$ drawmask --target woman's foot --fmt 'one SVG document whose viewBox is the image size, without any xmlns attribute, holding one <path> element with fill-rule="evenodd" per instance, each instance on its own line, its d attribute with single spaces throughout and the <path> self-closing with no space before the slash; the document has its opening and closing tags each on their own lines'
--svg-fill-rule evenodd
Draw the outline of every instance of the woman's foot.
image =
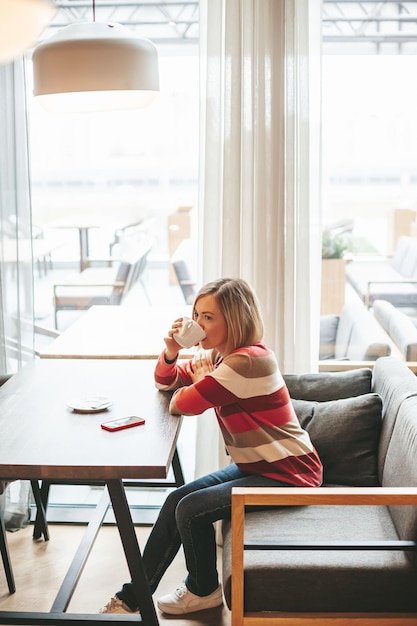
<svg viewBox="0 0 417 626">
<path fill-rule="evenodd" d="M 175 615 L 180 615 L 217 607 L 223 604 L 222 587 L 220 584 L 214 592 L 207 596 L 200 596 L 193 594 L 184 584 L 172 593 L 162 597 L 157 602 L 158 608 L 165 613 Z"/>
<path fill-rule="evenodd" d="M 138 609 L 135 611 L 130 609 L 128 605 L 124 603 L 121 599 L 114 595 L 106 605 L 99 610 L 99 614 L 130 614 L 139 613 Z"/>
</svg>

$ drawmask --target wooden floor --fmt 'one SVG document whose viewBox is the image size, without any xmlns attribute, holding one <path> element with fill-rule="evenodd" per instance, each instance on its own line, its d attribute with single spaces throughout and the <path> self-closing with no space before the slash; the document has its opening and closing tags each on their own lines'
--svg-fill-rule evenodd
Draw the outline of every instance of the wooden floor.
<svg viewBox="0 0 417 626">
<path fill-rule="evenodd" d="M 7 585 L 2 566 L 0 573 L 0 610 L 24 611 L 30 610 L 49 611 L 64 576 L 82 537 L 85 526 L 50 524 L 50 542 L 32 540 L 32 526 L 14 533 L 7 533 L 7 537 L 16 584 L 16 592 L 11 596 L 8 592 Z M 129 578 L 128 571 L 116 526 L 103 526 L 99 533 L 70 605 L 68 611 L 80 613 L 96 613 Z M 230 612 L 224 607 L 192 614 L 187 619 L 164 616 L 157 608 L 160 626 L 230 626 Z M 176 558 L 163 579 L 155 595 L 157 597 L 174 590 L 185 577 L 185 569 L 182 551 Z M 140 547 L 142 548 L 150 531 L 150 527 L 136 527 Z"/>
</svg>

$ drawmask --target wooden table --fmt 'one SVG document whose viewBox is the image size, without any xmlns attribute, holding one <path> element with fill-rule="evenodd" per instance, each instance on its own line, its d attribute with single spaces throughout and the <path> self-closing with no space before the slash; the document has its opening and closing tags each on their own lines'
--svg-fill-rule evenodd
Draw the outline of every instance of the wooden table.
<svg viewBox="0 0 417 626">
<path fill-rule="evenodd" d="M 62 243 L 58 241 L 54 241 L 49 238 L 40 238 L 38 239 L 19 239 L 18 241 L 14 239 L 4 239 L 2 243 L 0 257 L 2 257 L 6 263 L 28 263 L 42 259 L 46 256 L 50 255 L 53 251 L 62 246 Z"/>
<path fill-rule="evenodd" d="M 61 360 L 35 360 L 22 369 L 0 388 L 0 476 L 7 479 L 16 478 L 44 481 L 102 483 L 107 487 L 129 568 L 141 609 L 142 623 L 157 626 L 158 619 L 146 579 L 141 555 L 125 494 L 123 479 L 165 479 L 175 454 L 181 419 L 168 413 L 169 393 L 155 390 L 153 379 L 154 361 L 138 360 Z M 0 612 L 0 624 L 65 624 L 105 620 L 110 616 L 70 614 L 66 612 L 75 587 L 107 509 L 106 503 L 97 506 L 101 521 L 91 530 L 89 525 L 86 532 L 87 539 L 83 540 L 49 613 L 17 612 Z M 67 407 L 67 400 L 88 395 L 109 396 L 113 402 L 112 407 L 104 412 L 89 414 L 76 413 Z M 146 419 L 145 425 L 113 433 L 101 429 L 100 422 L 133 414 L 140 415 Z M 112 616 L 119 624 L 140 621 L 138 616 Z"/>
<path fill-rule="evenodd" d="M 157 359 L 165 346 L 163 338 L 171 326 L 173 320 L 184 315 L 191 316 L 191 306 L 177 307 L 141 307 L 97 305 L 92 307 L 84 313 L 54 341 L 42 349 L 39 357 L 53 359 L 60 358 L 93 359 Z M 180 351 L 181 356 L 189 356 L 193 355 L 193 349 Z"/>
</svg>

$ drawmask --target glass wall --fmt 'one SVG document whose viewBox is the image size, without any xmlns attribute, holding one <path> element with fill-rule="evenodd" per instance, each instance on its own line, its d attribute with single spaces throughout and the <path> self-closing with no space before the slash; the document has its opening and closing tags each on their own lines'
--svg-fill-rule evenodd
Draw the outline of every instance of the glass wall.
<svg viewBox="0 0 417 626">
<path fill-rule="evenodd" d="M 30 164 L 31 168 L 32 218 L 35 232 L 50 246 L 47 258 L 34 267 L 34 296 L 36 321 L 44 327 L 54 327 L 53 286 L 87 267 L 108 266 L 111 258 L 115 265 L 122 256 L 127 236 L 136 242 L 145 236 L 153 242 L 144 278 L 149 301 L 138 283 L 129 295 L 128 306 L 147 307 L 173 305 L 182 315 L 186 303 L 170 263 L 171 256 L 182 240 L 197 240 L 199 108 L 198 45 L 158 45 L 161 91 L 151 106 L 135 111 L 88 114 L 58 114 L 45 111 L 32 95 L 32 62 L 27 59 Z M 87 510 L 97 502 L 102 488 L 60 485 L 51 487 L 49 519 L 61 521 L 84 521 Z M 160 504 L 166 496 L 166 489 L 132 489 L 127 492 L 137 523 L 151 523 Z M 194 449 L 195 426 L 191 421 L 182 431 L 178 447 L 185 477 L 191 480 L 194 472 L 194 455 L 186 454 L 186 449 Z M 59 315 L 59 331 L 65 330 L 84 312 L 63 310 Z M 36 336 L 37 348 L 41 350 L 50 337 Z M 87 241 L 82 230 L 87 225 Z M 80 258 L 83 245 L 85 257 Z M 167 329 L 161 330 L 161 339 Z"/>
<path fill-rule="evenodd" d="M 417 211 L 417 118 L 415 114 L 417 103 L 417 93 L 413 86 L 412 78 L 417 70 L 417 55 L 383 55 L 373 54 L 323 55 L 323 94 L 322 103 L 323 119 L 323 223 L 328 225 L 351 221 L 353 250 L 354 254 L 392 254 L 398 234 L 393 227 L 396 212 L 400 210 Z"/>
<path fill-rule="evenodd" d="M 46 323 L 53 325 L 51 283 L 57 280 L 57 271 L 79 270 L 88 265 L 86 259 L 80 264 L 80 225 L 88 226 L 88 247 L 85 252 L 95 262 L 120 255 L 120 228 L 140 225 L 139 229 L 151 237 L 152 249 L 148 258 L 147 285 L 152 305 L 162 304 L 168 300 L 183 305 L 184 299 L 170 267 L 169 259 L 182 238 L 196 237 L 198 184 L 198 51 L 196 46 L 159 47 L 161 92 L 149 107 L 134 111 L 88 114 L 58 114 L 45 111 L 32 95 L 30 60 L 28 64 L 32 201 L 33 224 L 51 243 L 51 255 L 48 273 L 38 274 L 35 286 L 35 314 Z M 61 330 L 74 320 L 73 315 L 63 313 Z M 181 212 L 179 226 L 175 218 L 179 208 Z"/>
</svg>

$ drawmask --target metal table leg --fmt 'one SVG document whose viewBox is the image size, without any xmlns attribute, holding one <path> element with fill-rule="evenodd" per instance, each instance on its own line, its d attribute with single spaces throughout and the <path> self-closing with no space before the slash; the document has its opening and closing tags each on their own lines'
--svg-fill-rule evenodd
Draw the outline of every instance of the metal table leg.
<svg viewBox="0 0 417 626">
<path fill-rule="evenodd" d="M 160 626 L 156 613 L 145 570 L 139 545 L 137 539 L 132 520 L 123 484 L 121 480 L 109 480 L 107 484 L 119 532 L 138 602 L 143 623 L 147 626 Z"/>
<path fill-rule="evenodd" d="M 49 488 L 49 483 L 46 489 L 46 493 L 42 492 L 43 483 L 41 488 L 39 487 L 39 483 L 37 479 L 31 480 L 32 491 L 34 496 L 37 511 L 34 526 L 33 539 L 38 540 L 43 534 L 45 542 L 49 540 L 49 532 L 46 517 L 46 510 Z"/>
<path fill-rule="evenodd" d="M 81 614 L 65 613 L 67 609 L 104 518 L 109 504 L 108 493 L 104 491 L 91 519 L 81 542 L 49 613 L 44 612 L 0 611 L 0 624 L 35 626 L 68 626 L 72 624 L 80 624 L 110 622 L 114 624 L 126 624 L 140 623 L 151 626 L 158 626 L 158 622 L 144 571 L 143 565 L 122 482 L 118 481 L 111 481 L 113 484 L 113 498 L 109 490 L 115 512 L 116 520 L 121 523 L 119 529 L 132 577 L 135 581 L 138 589 L 137 594 L 143 608 L 141 616 L 134 614 L 125 615 L 111 614 Z M 132 533 L 136 542 L 136 549 L 132 540 Z"/>
<path fill-rule="evenodd" d="M 6 531 L 2 514 L 0 510 L 0 550 L 5 571 L 9 591 L 10 595 L 16 591 L 15 583 L 7 543 L 6 535 Z"/>
</svg>

